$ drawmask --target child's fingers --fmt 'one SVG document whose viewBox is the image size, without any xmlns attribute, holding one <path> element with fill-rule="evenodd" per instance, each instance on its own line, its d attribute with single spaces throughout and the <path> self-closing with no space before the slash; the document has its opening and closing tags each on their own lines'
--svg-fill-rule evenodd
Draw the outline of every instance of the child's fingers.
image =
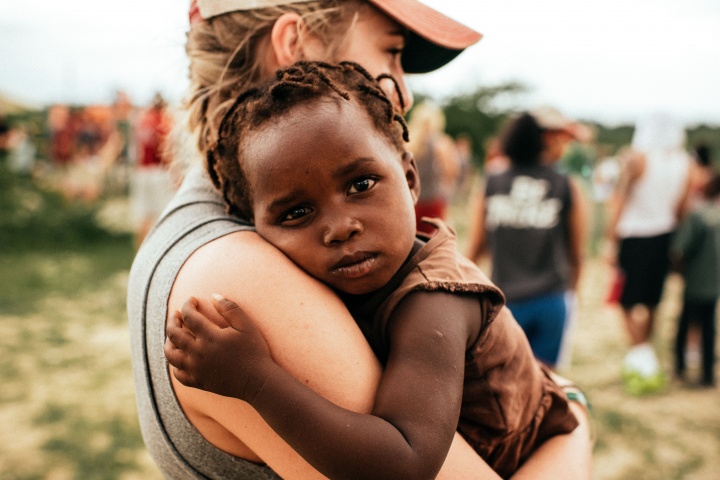
<svg viewBox="0 0 720 480">
<path fill-rule="evenodd" d="M 214 324 L 209 320 L 203 314 L 199 312 L 198 307 L 197 299 L 192 297 L 183 304 L 181 320 L 185 327 L 195 336 L 203 336 L 208 335 L 208 331 Z"/>
<path fill-rule="evenodd" d="M 195 383 L 193 378 L 188 372 L 174 368 L 173 373 L 176 379 L 182 384 L 189 387 L 195 387 Z"/>
<path fill-rule="evenodd" d="M 172 373 L 179 382 L 185 386 L 194 387 L 196 384 L 191 374 L 186 370 L 176 365 L 170 361 L 168 356 L 168 361 L 172 367 Z M 178 362 L 182 365 L 182 360 Z M 182 353 L 178 350 L 177 352 Z M 167 358 L 167 352 L 166 355 Z"/>
<path fill-rule="evenodd" d="M 194 344 L 195 337 L 191 331 L 183 327 L 183 323 L 180 312 L 176 312 L 168 321 L 166 328 L 166 334 L 167 340 L 180 350 L 187 350 Z"/>
<path fill-rule="evenodd" d="M 164 352 L 167 362 L 172 368 L 172 373 L 179 382 L 186 386 L 193 387 L 197 386 L 197 383 L 189 371 L 190 363 L 189 365 L 190 360 L 184 351 L 178 348 L 167 338 L 164 345 Z"/>
<path fill-rule="evenodd" d="M 190 365 L 190 360 L 185 351 L 177 346 L 178 343 L 182 344 L 186 339 L 190 341 L 190 335 L 186 332 L 181 335 L 185 340 L 179 342 L 178 337 L 174 337 L 169 334 L 166 339 L 163 348 L 166 359 L 168 363 L 172 368 L 172 373 L 179 382 L 184 385 L 190 387 L 195 387 L 196 383 L 189 371 Z"/>
<path fill-rule="evenodd" d="M 184 352 L 176 347 L 169 338 L 165 341 L 163 349 L 166 359 L 171 366 L 176 370 L 178 369 L 183 370 L 186 368 L 185 361 L 186 363 L 186 357 Z"/>
<path fill-rule="evenodd" d="M 213 304 L 217 312 L 234 328 L 239 329 L 241 325 L 243 325 L 248 317 L 240 306 L 234 302 L 217 293 L 212 294 Z"/>
</svg>

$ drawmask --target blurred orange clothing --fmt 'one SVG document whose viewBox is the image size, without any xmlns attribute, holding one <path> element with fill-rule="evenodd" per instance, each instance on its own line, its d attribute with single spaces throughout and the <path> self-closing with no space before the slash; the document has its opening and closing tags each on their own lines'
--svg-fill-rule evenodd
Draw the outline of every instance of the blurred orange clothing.
<svg viewBox="0 0 720 480">
<path fill-rule="evenodd" d="M 166 164 L 164 152 L 164 148 L 165 140 L 171 128 L 171 121 L 164 108 L 155 106 L 145 112 L 140 119 L 138 126 L 137 135 L 139 153 L 138 158 L 138 165 L 142 167 L 162 165 Z"/>
</svg>

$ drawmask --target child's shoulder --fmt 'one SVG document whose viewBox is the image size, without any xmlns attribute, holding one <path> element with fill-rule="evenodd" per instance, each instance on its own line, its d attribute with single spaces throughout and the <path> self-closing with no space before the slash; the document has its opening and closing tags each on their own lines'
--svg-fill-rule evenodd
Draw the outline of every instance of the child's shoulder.
<svg viewBox="0 0 720 480">
<path fill-rule="evenodd" d="M 467 296 L 474 296 L 489 305 L 488 313 L 490 321 L 495 317 L 505 303 L 504 295 L 482 271 L 477 265 L 459 253 L 456 246 L 454 232 L 442 222 L 433 222 L 439 230 L 408 262 L 405 275 L 391 294 L 386 305 L 389 310 L 411 293 L 424 292 L 444 292 Z"/>
<path fill-rule="evenodd" d="M 455 231 L 439 219 L 433 219 L 428 222 L 436 227 L 437 231 L 417 253 L 409 261 L 412 268 L 406 278 L 412 279 L 414 273 L 417 283 L 425 284 L 425 289 L 444 288 L 450 284 L 453 291 L 472 290 L 474 285 L 482 285 L 498 289 L 483 271 L 474 263 L 460 253 L 457 248 Z"/>
</svg>

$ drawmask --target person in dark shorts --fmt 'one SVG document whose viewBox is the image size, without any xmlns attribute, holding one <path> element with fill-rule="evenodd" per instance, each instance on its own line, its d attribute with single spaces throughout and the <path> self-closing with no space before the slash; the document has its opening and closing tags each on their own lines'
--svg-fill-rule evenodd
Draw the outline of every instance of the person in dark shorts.
<svg viewBox="0 0 720 480">
<path fill-rule="evenodd" d="M 690 190 L 690 155 L 684 150 L 685 134 L 683 126 L 671 115 L 664 113 L 653 113 L 638 121 L 633 137 L 632 147 L 621 154 L 621 175 L 616 189 L 609 201 L 610 217 L 608 232 L 611 259 L 614 249 L 618 270 L 618 278 L 622 285 L 619 303 L 622 309 L 624 323 L 629 334 L 631 347 L 623 362 L 622 376 L 627 393 L 636 395 L 653 392 L 663 387 L 665 380 L 652 344 L 656 310 L 661 298 L 665 279 L 669 269 L 669 250 L 671 238 L 686 208 Z"/>
</svg>

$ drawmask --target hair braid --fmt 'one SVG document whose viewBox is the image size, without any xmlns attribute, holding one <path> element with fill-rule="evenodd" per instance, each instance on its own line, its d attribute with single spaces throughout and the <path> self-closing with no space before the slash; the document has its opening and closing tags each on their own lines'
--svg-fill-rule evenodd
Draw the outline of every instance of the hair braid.
<svg viewBox="0 0 720 480">
<path fill-rule="evenodd" d="M 335 95 L 346 101 L 357 100 L 357 104 L 366 111 L 374 126 L 399 151 L 404 151 L 404 144 L 408 139 L 408 129 L 404 119 L 395 109 L 393 104 L 373 77 L 363 68 L 353 62 L 343 62 L 337 65 L 321 62 L 302 61 L 277 71 L 272 80 L 243 92 L 234 99 L 226 108 L 217 127 L 213 142 L 207 144 L 206 165 L 210 177 L 228 205 L 228 212 L 252 220 L 252 193 L 242 168 L 243 161 L 241 147 L 242 140 L 248 132 L 255 130 L 269 121 L 280 117 L 299 105 L 330 95 Z"/>
<path fill-rule="evenodd" d="M 396 79 L 389 74 L 384 73 L 379 75 L 376 79 L 378 82 L 383 79 L 390 79 L 393 83 L 401 107 L 401 111 L 405 111 L 405 100 L 399 85 Z"/>
</svg>

